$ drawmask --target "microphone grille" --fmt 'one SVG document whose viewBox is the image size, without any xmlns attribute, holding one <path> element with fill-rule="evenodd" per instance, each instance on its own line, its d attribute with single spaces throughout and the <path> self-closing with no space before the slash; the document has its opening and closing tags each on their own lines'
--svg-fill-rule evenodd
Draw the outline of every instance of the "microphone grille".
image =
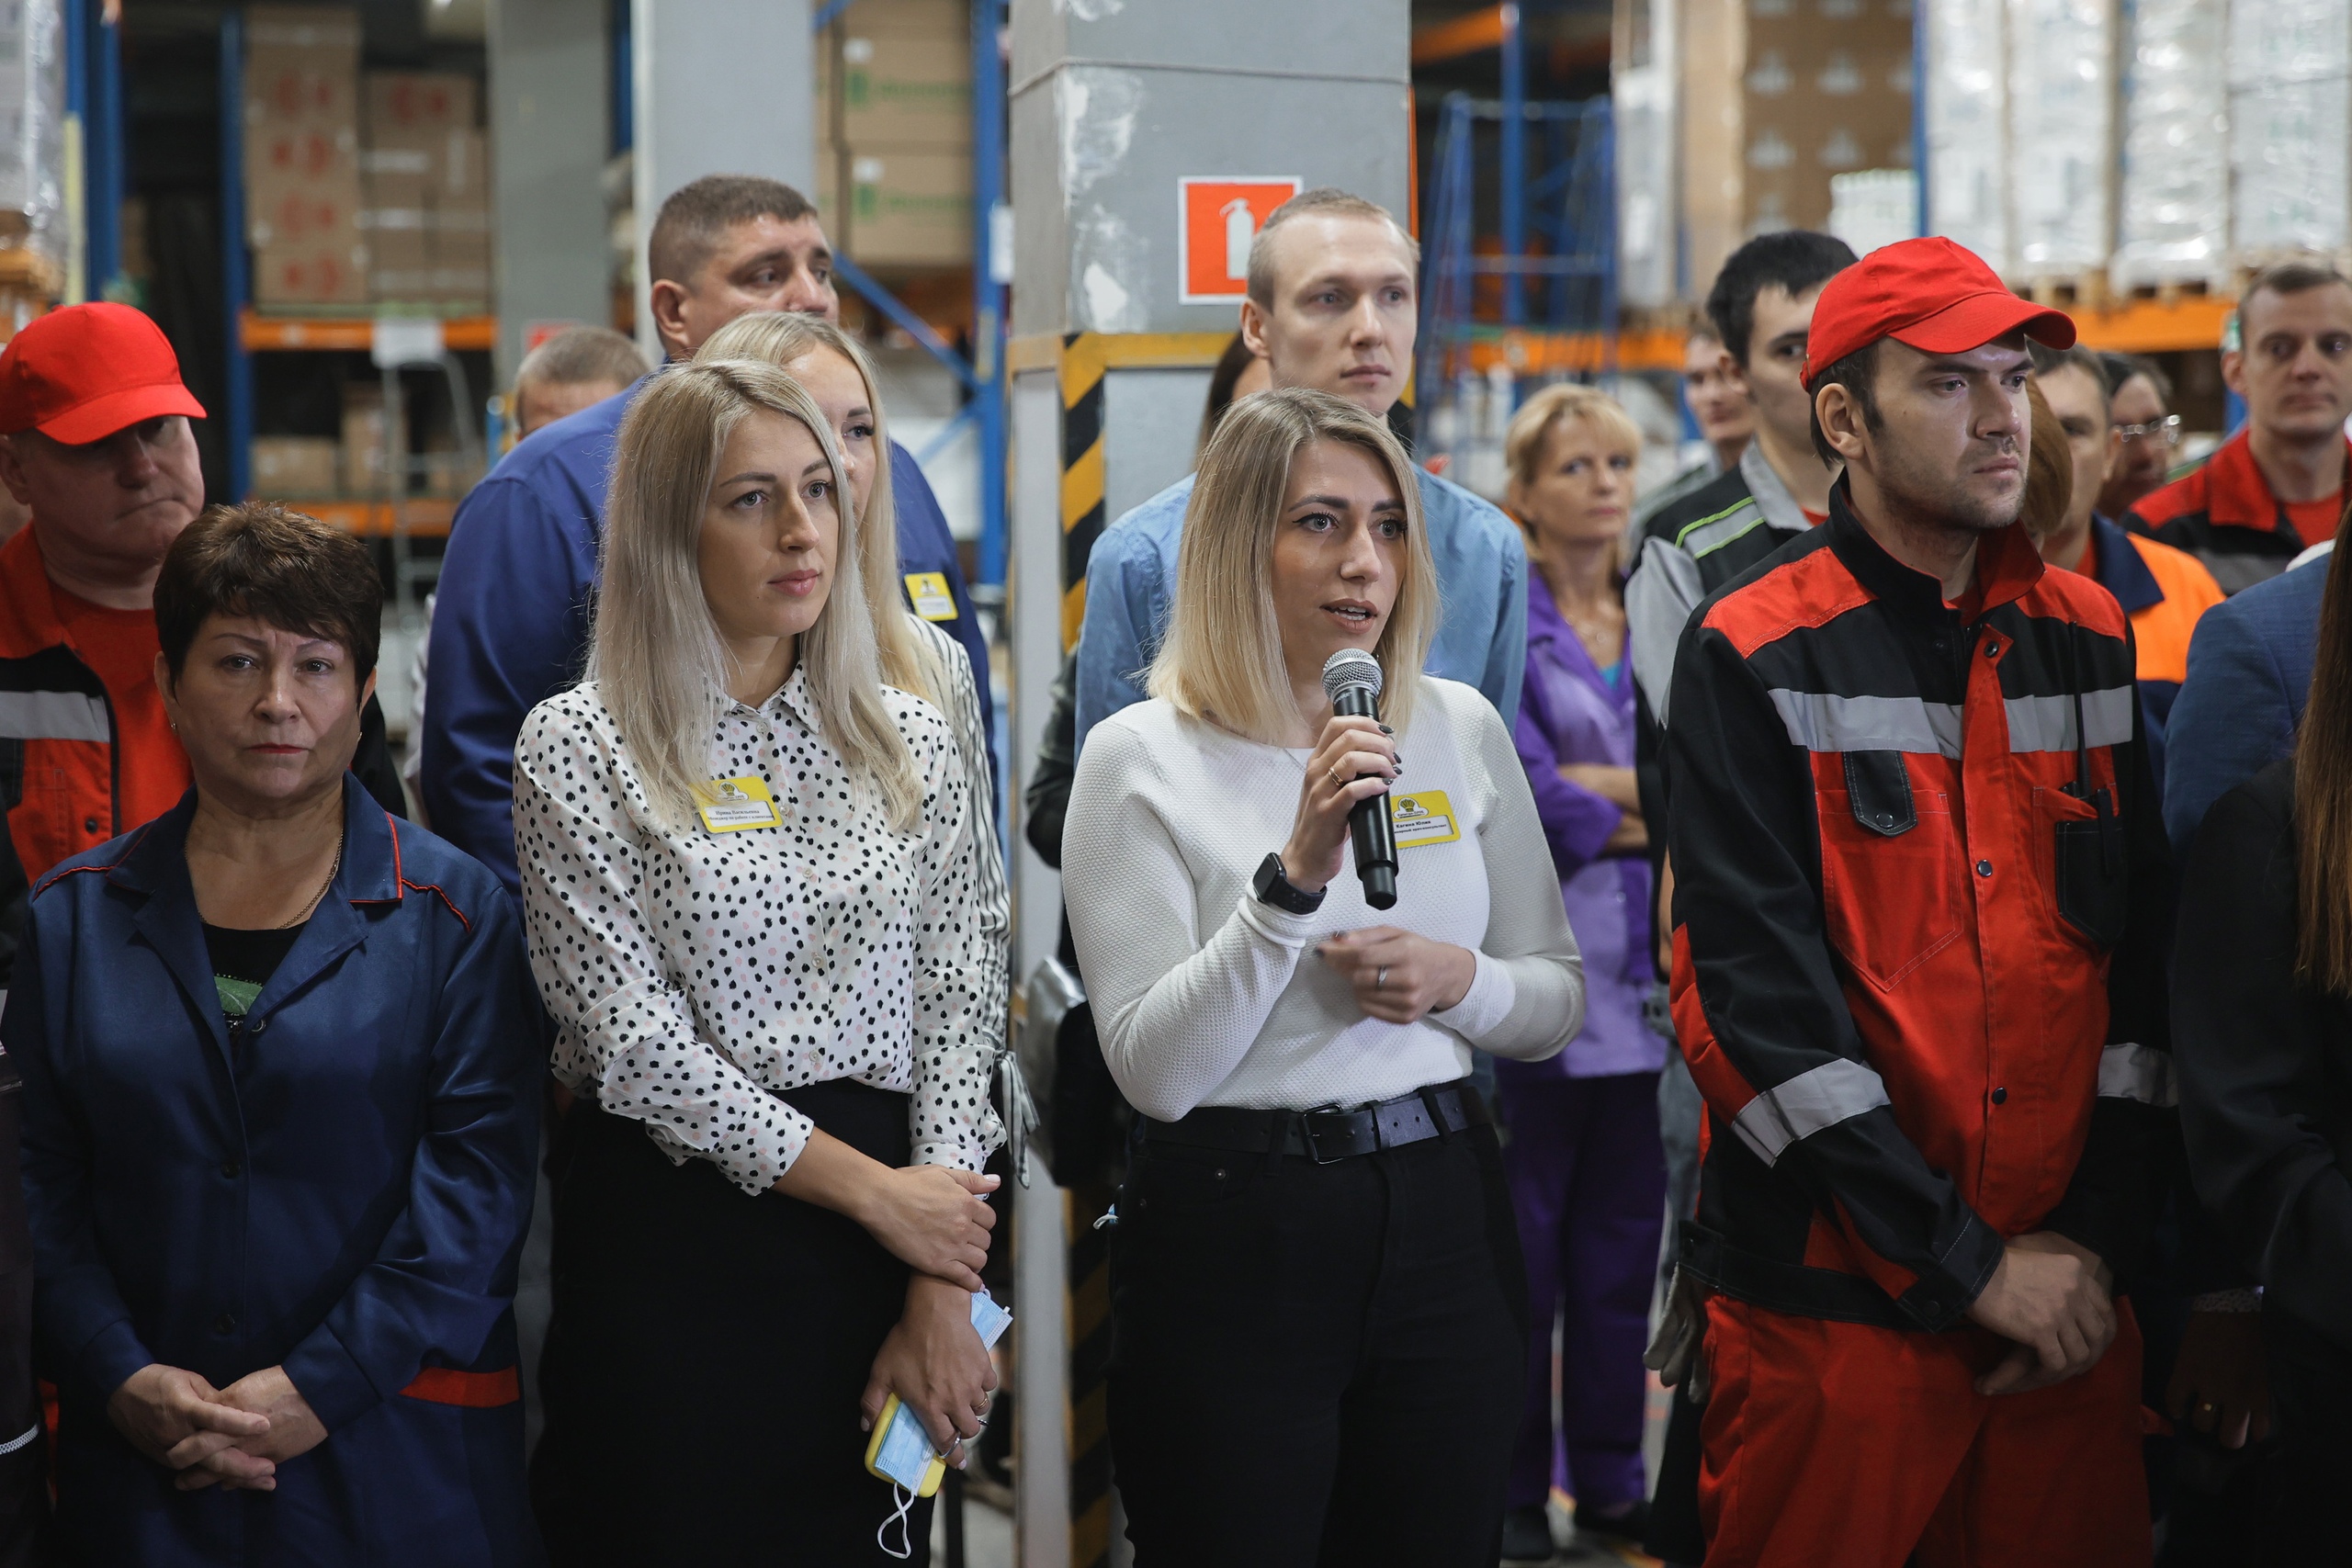
<svg viewBox="0 0 2352 1568">
<path fill-rule="evenodd" d="M 1381 694 L 1385 677 L 1378 660 L 1371 652 L 1358 649 L 1341 649 L 1328 659 L 1322 671 L 1322 681 L 1328 696 L 1336 702 L 1340 693 L 1350 687 L 1368 687 L 1372 695 L 1376 698 Z"/>
</svg>

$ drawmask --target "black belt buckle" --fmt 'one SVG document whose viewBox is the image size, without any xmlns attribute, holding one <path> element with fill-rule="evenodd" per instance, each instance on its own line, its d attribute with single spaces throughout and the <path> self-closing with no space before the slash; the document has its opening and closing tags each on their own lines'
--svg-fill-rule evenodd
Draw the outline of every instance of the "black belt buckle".
<svg viewBox="0 0 2352 1568">
<path fill-rule="evenodd" d="M 1316 1130 L 1315 1117 L 1327 1114 L 1338 1115 L 1343 1113 L 1338 1105 L 1331 1105 L 1299 1113 L 1301 1136 L 1309 1158 L 1318 1167 L 1330 1165 L 1353 1156 L 1353 1150 L 1326 1157 L 1321 1152 Z"/>
</svg>

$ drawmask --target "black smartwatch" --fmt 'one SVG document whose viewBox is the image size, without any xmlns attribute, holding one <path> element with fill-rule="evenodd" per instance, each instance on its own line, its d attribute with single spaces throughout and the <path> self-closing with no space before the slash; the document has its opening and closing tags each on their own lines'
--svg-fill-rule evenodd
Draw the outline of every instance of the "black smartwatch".
<svg viewBox="0 0 2352 1568">
<path fill-rule="evenodd" d="M 1253 877 L 1253 891 L 1258 900 L 1295 915 L 1311 915 L 1319 909 L 1329 889 L 1309 893 L 1297 887 L 1287 880 L 1279 852 L 1267 854 Z"/>
</svg>

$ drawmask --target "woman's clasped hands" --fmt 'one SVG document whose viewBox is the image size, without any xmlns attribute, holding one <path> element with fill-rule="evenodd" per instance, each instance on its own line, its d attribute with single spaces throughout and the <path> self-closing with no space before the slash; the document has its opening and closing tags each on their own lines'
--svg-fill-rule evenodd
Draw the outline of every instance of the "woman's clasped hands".
<svg viewBox="0 0 2352 1568">
<path fill-rule="evenodd" d="M 142 1454 L 176 1472 L 175 1486 L 187 1492 L 212 1485 L 268 1491 L 276 1487 L 276 1466 L 315 1447 L 328 1436 L 323 1426 L 280 1366 L 260 1370 L 219 1391 L 196 1372 L 153 1363 L 125 1380 L 109 1399 L 108 1414 L 119 1430 Z"/>
</svg>

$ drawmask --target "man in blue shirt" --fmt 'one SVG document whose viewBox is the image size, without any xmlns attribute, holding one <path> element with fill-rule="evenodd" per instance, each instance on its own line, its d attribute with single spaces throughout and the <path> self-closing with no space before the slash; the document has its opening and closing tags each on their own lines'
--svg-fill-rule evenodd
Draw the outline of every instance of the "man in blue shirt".
<svg viewBox="0 0 2352 1568">
<path fill-rule="evenodd" d="M 1329 390 L 1384 418 L 1405 389 L 1416 339 L 1418 247 L 1383 208 L 1334 188 L 1304 192 L 1272 213 L 1251 243 L 1240 331 L 1251 350 L 1268 361 L 1272 385 Z M 1431 673 L 1477 686 L 1510 726 L 1516 718 L 1526 650 L 1527 564 L 1521 533 L 1498 508 L 1457 486 L 1417 468 L 1429 540 L 1443 595 L 1443 615 L 1427 665 Z M 1077 652 L 1076 725 L 1079 748 L 1096 721 L 1144 698 L 1143 682 L 1166 623 L 1183 517 L 1194 480 L 1190 475 L 1116 520 L 1093 544 L 1088 566 L 1085 612 Z"/>
<path fill-rule="evenodd" d="M 431 686 L 423 722 L 422 794 L 433 829 L 495 869 L 512 891 L 519 891 L 511 818 L 513 748 L 529 709 L 581 678 L 587 649 L 603 512 L 616 430 L 643 382 L 547 427 L 521 442 L 459 505 L 444 562 L 430 637 Z M 729 321 L 757 310 L 798 310 L 839 320 L 831 252 L 815 208 L 793 188 L 761 177 L 710 175 L 684 186 L 663 202 L 649 242 L 650 309 L 669 358 L 684 360 Z M 992 740 L 987 645 L 960 570 L 954 541 L 934 496 L 912 456 L 894 443 L 890 457 L 901 571 L 944 576 L 955 613 L 941 622 L 966 647 Z"/>
</svg>

